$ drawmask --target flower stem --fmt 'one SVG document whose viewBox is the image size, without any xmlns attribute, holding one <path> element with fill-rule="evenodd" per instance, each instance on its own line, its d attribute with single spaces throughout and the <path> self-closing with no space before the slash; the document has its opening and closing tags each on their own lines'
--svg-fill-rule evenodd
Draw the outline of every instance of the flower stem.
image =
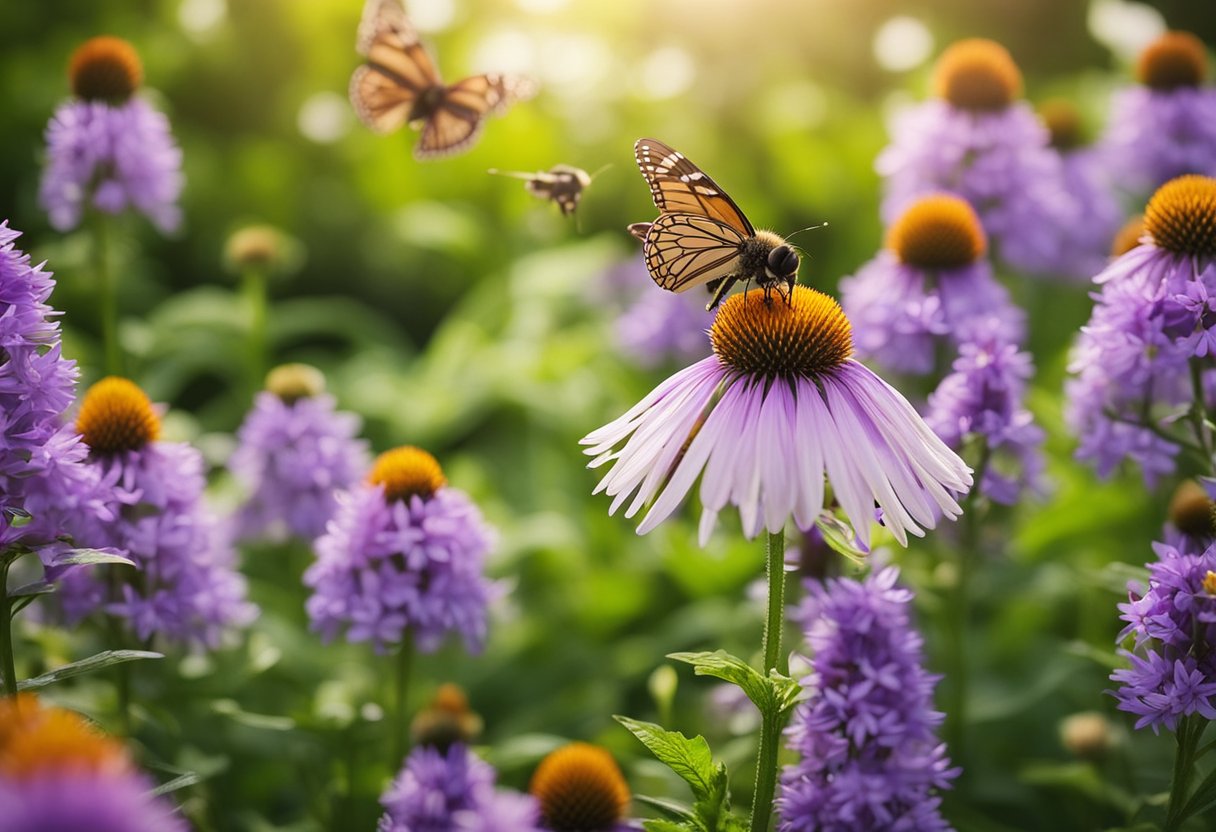
<svg viewBox="0 0 1216 832">
<path fill-rule="evenodd" d="M 8 573 L 13 559 L 10 553 L 6 552 L 0 555 L 0 671 L 3 675 L 4 693 L 9 696 L 15 696 L 17 692 L 17 684 L 14 653 L 12 641 L 12 620 L 11 599 L 8 594 Z"/>
<path fill-rule="evenodd" d="M 770 826 L 777 775 L 777 762 L 782 726 L 782 714 L 775 706 L 767 711 L 763 710 L 750 828 L 751 832 L 766 832 Z M 784 610 L 785 571 L 784 566 L 784 530 L 768 534 L 767 545 L 766 572 L 768 581 L 767 614 L 763 638 L 764 673 L 766 677 L 777 667 L 780 660 Z"/>
<path fill-rule="evenodd" d="M 108 237 L 109 230 L 104 215 L 95 212 L 92 223 L 94 267 L 98 294 L 104 352 L 104 367 L 108 375 L 123 375 L 123 355 L 118 333 L 118 315 L 117 282 L 110 264 Z"/>
<path fill-rule="evenodd" d="M 267 370 L 267 339 L 268 301 L 266 275 L 262 269 L 250 267 L 245 269 L 242 277 L 243 289 L 249 309 L 249 321 L 248 344 L 246 359 L 251 395 L 256 393 L 261 387 Z"/>
<path fill-rule="evenodd" d="M 406 629 L 397 655 L 395 701 L 395 724 L 392 766 L 394 771 L 399 767 L 408 749 L 408 739 L 409 731 L 407 707 L 410 676 L 415 649 L 413 630 Z"/>
<path fill-rule="evenodd" d="M 1191 778 L 1194 772 L 1194 764 L 1199 740 L 1207 726 L 1207 721 L 1197 714 L 1182 717 L 1179 721 L 1177 733 L 1177 747 L 1172 778 L 1164 832 L 1173 832 L 1181 827 L 1189 815 L 1183 810 L 1187 803 L 1187 794 Z"/>
</svg>

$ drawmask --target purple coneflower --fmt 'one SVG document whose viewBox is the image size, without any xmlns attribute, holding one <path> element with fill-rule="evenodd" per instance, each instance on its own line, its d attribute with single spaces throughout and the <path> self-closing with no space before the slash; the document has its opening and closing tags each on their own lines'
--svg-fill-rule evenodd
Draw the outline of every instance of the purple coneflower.
<svg viewBox="0 0 1216 832">
<path fill-rule="evenodd" d="M 810 652 L 811 674 L 801 681 L 809 699 L 797 707 L 787 733 L 789 746 L 801 759 L 784 770 L 778 806 L 780 832 L 853 832 L 857 830 L 902 830 L 932 832 L 949 828 L 940 815 L 937 791 L 948 788 L 961 771 L 950 767 L 945 746 L 935 737 L 944 715 L 932 709 L 933 692 L 939 678 L 923 669 L 923 640 L 911 624 L 909 610 L 913 592 L 897 585 L 898 568 L 888 567 L 861 582 L 845 579 L 806 583 L 808 594 L 798 613 Z"/>
<path fill-rule="evenodd" d="M 1056 229 L 1060 236 L 1059 255 L 1055 270 L 1062 274 L 1087 279 L 1097 274 L 1107 265 L 1112 242 L 1124 219 L 1101 149 L 1084 143 L 1081 118 L 1075 106 L 1067 100 L 1053 99 L 1040 107 L 1040 114 L 1049 132 L 1051 147 L 1059 154 L 1064 188 L 1074 200 L 1078 210 L 1073 222 L 1062 224 Z"/>
<path fill-rule="evenodd" d="M 105 35 L 85 42 L 73 55 L 68 69 L 75 98 L 59 106 L 46 131 L 47 161 L 40 188 L 40 202 L 49 215 L 52 226 L 64 232 L 78 226 L 86 209 L 110 214 L 119 214 L 131 209 L 143 214 L 161 231 L 173 231 L 181 221 L 177 201 L 182 187 L 181 154 L 173 139 L 167 118 L 136 95 L 143 77 L 139 56 L 129 42 Z"/>
<path fill-rule="evenodd" d="M 1057 225 L 1074 221 L 1076 206 L 1062 186 L 1060 160 L 1048 146 L 1048 133 L 1028 104 L 1019 100 L 1022 84 L 1020 71 L 1004 47 L 989 40 L 971 39 L 953 44 L 938 60 L 935 75 L 935 99 L 905 110 L 891 125 L 892 142 L 878 157 L 875 168 L 886 179 L 883 216 L 893 222 L 914 198 L 930 192 L 950 191 L 974 205 L 989 239 L 1002 260 L 1015 267 L 1033 272 L 1051 272 L 1059 259 Z"/>
<path fill-rule="evenodd" d="M 1094 464 L 1100 476 L 1107 476 L 1125 458 L 1138 463 L 1148 484 L 1173 471 L 1175 457 L 1184 439 L 1176 428 L 1192 403 L 1208 404 L 1216 331 L 1216 179 L 1186 175 L 1161 186 L 1146 208 L 1142 243 L 1116 259 L 1095 279 L 1101 286 L 1089 324 L 1082 329 L 1068 369 L 1077 377 L 1067 383 L 1068 417 L 1071 427 L 1081 439 L 1078 457 Z M 1206 427 L 1196 440 L 1206 444 Z"/>
<path fill-rule="evenodd" d="M 893 372 L 931 374 L 940 355 L 983 334 L 991 334 L 1013 344 L 1021 342 L 1024 332 L 1024 314 L 1011 303 L 1007 291 L 996 281 L 985 255 L 986 239 L 974 210 L 964 199 L 944 193 L 916 198 L 889 228 L 885 249 L 841 284 L 842 305 L 854 325 L 854 338 L 859 355 Z"/>
<path fill-rule="evenodd" d="M 1216 175 L 1216 88 L 1204 85 L 1207 69 L 1207 53 L 1203 42 L 1188 32 L 1170 31 L 1143 50 L 1136 69 L 1139 86 L 1119 91 L 1113 99 L 1107 132 L 1101 144 L 1110 172 L 1122 186 L 1141 195 L 1176 177 L 1188 174 Z"/>
<path fill-rule="evenodd" d="M 443 751 L 425 746 L 414 749 L 405 761 L 400 773 L 379 801 L 386 808 L 377 825 L 378 832 L 544 832 L 538 825 L 538 801 L 526 795 L 495 790 L 496 773 L 492 767 L 477 757 L 463 744 L 455 743 Z"/>
<path fill-rule="evenodd" d="M 425 652 L 434 652 L 448 633 L 459 633 L 470 651 L 480 650 L 487 635 L 487 606 L 496 594 L 496 586 L 484 577 L 484 561 L 495 537 L 466 493 L 449 486 L 437 461 L 429 454 L 415 447 L 399 447 L 378 457 L 367 480 L 340 494 L 338 511 L 325 534 L 314 543 L 317 559 L 305 574 L 305 582 L 313 591 L 306 604 L 314 628 L 328 641 L 344 630 L 348 642 L 370 641 L 380 650 L 412 640 Z"/>
<path fill-rule="evenodd" d="M 98 476 L 82 464 L 87 451 L 74 431 L 62 425 L 61 416 L 73 401 L 77 370 L 73 361 L 62 358 L 57 312 L 46 303 L 54 286 L 51 273 L 30 265 L 29 256 L 15 247 L 19 232 L 0 222 L 0 352 L 5 360 L 0 365 L 0 503 L 0 553 L 15 545 L 38 550 L 45 566 L 52 569 L 56 557 L 72 547 L 62 539 L 68 534 L 68 518 L 81 516 L 110 517 L 98 488 Z M 81 539 L 80 545 L 100 545 L 95 540 Z"/>
<path fill-rule="evenodd" d="M 952 374 L 944 378 L 930 398 L 926 421 L 948 446 L 960 451 L 969 443 L 978 443 L 981 465 L 980 492 L 995 502 L 1010 505 L 1015 504 L 1024 490 L 1043 492 L 1042 476 L 1045 465 L 1041 448 L 1045 435 L 1023 403 L 1027 383 L 1033 373 L 1031 357 L 993 334 L 962 346 Z"/>
<path fill-rule="evenodd" d="M 628 501 L 627 518 L 653 501 L 637 531 L 646 533 L 671 514 L 700 477 L 702 545 L 708 539 L 720 511 L 729 504 L 739 507 L 744 532 L 750 539 L 766 528 L 771 534 L 782 530 L 792 513 L 799 528 L 809 530 L 823 510 L 825 472 L 862 545 L 868 545 L 875 502 L 883 509 L 883 521 L 898 541 L 936 525 L 940 516 L 958 517 L 956 496 L 971 487 L 970 470 L 937 438 L 902 396 L 852 357 L 851 325 L 838 304 L 828 295 L 797 285 L 788 300 L 766 298 L 762 289 L 731 296 L 721 305 L 710 332 L 714 354 L 670 377 L 621 417 L 582 439 L 594 467 L 615 463 L 596 488 L 614 498 L 610 514 Z"/>
<path fill-rule="evenodd" d="M 1147 590 L 1129 585 L 1129 603 L 1119 605 L 1122 620 L 1128 622 L 1118 637 L 1120 645 L 1132 637 L 1132 650 L 1120 650 L 1132 667 L 1115 671 L 1110 678 L 1120 686 L 1113 693 L 1121 710 L 1137 715 L 1136 728 L 1151 727 L 1157 733 L 1162 726 L 1174 731 L 1179 719 L 1198 712 L 1207 720 L 1216 719 L 1216 630 L 1216 547 L 1210 547 L 1200 554 L 1186 554 L 1160 543 L 1153 545 L 1159 561 L 1148 564 L 1149 576 Z"/>
<path fill-rule="evenodd" d="M 66 576 L 59 595 L 69 619 L 77 620 L 98 610 L 123 618 L 140 641 L 161 636 L 172 642 L 215 649 L 229 629 L 247 625 L 257 612 L 246 599 L 246 582 L 236 569 L 234 551 L 226 528 L 203 503 L 205 484 L 202 455 L 188 444 L 159 441 L 160 417 L 144 392 L 128 379 L 108 377 L 94 384 L 84 395 L 75 425 L 90 450 L 89 461 L 119 509 L 114 521 L 84 524 L 88 538 L 127 553 L 140 572 L 121 582 L 103 582 L 93 575 L 76 571 Z"/>
<path fill-rule="evenodd" d="M 133 766 L 125 749 L 115 740 L 100 733 L 82 717 L 65 709 L 44 707 L 30 694 L 0 700 L 0 808 L 0 828 L 7 832 L 51 832 L 55 830 L 88 830 L 92 832 L 186 832 L 188 826 L 166 799 L 152 795 L 153 782 Z"/>
<path fill-rule="evenodd" d="M 359 416 L 336 410 L 334 398 L 324 392 L 324 379 L 318 370 L 306 365 L 292 364 L 278 367 L 267 376 L 267 389 L 257 395 L 254 406 L 237 433 L 238 446 L 230 462 L 230 469 L 245 488 L 248 496 L 237 517 L 238 534 L 241 539 L 267 538 L 277 540 L 293 537 L 310 542 L 322 533 L 336 509 L 336 491 L 354 485 L 369 465 L 365 442 L 356 438 L 360 428 Z"/>
</svg>

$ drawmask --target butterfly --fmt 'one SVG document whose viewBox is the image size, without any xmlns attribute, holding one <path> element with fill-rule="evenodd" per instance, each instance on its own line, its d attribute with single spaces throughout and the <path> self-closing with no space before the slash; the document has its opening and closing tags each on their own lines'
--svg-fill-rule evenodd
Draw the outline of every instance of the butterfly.
<svg viewBox="0 0 1216 832">
<path fill-rule="evenodd" d="M 388 133 L 408 124 L 422 131 L 413 153 L 420 160 L 439 158 L 468 150 L 480 134 L 486 116 L 502 114 L 512 103 L 532 97 L 535 92 L 534 84 L 527 79 L 495 73 L 472 76 L 450 85 L 444 85 L 434 63 L 397 0 L 367 0 L 358 32 L 357 48 L 367 61 L 355 70 L 350 82 L 350 99 L 359 118 L 376 132 Z"/>
<path fill-rule="evenodd" d="M 642 241 L 646 265 L 654 282 L 668 291 L 681 292 L 703 284 L 713 293 L 706 310 L 715 308 L 737 281 L 755 281 L 769 299 L 773 289 L 785 283 L 787 302 L 795 282 L 800 262 L 799 254 L 778 234 L 756 230 L 732 199 L 707 175 L 681 153 L 654 139 L 639 139 L 635 144 L 635 158 L 648 184 L 660 217 L 652 223 L 635 223 L 627 227 L 630 233 Z"/>
<path fill-rule="evenodd" d="M 559 163 L 546 172 L 529 173 L 521 172 L 490 170 L 491 174 L 502 175 L 524 180 L 527 192 L 539 198 L 550 200 L 557 205 L 563 216 L 570 216 L 574 213 L 585 190 L 604 168 L 591 175 L 579 168 Z"/>
</svg>

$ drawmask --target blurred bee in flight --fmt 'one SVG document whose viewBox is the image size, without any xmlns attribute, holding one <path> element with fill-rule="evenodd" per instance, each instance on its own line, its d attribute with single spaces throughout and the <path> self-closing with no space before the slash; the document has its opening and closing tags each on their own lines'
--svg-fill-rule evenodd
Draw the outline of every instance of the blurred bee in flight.
<svg viewBox="0 0 1216 832">
<path fill-rule="evenodd" d="M 756 230 L 731 198 L 714 181 L 686 157 L 660 141 L 642 138 L 635 143 L 635 159 L 651 189 L 651 195 L 661 215 L 652 223 L 634 223 L 627 227 L 632 235 L 643 241 L 645 262 L 653 280 L 662 288 L 678 293 L 703 284 L 713 294 L 706 310 L 715 308 L 735 283 L 755 281 L 764 291 L 766 301 L 771 301 L 771 292 L 784 284 L 787 302 L 794 285 L 800 263 L 799 254 L 779 234 Z"/>
<path fill-rule="evenodd" d="M 563 216 L 568 217 L 573 215 L 584 192 L 592 182 L 607 166 L 602 167 L 591 175 L 579 168 L 559 163 L 546 172 L 528 173 L 524 172 L 489 170 L 490 174 L 506 176 L 523 180 L 527 192 L 538 198 L 549 200 L 558 206 Z"/>
</svg>

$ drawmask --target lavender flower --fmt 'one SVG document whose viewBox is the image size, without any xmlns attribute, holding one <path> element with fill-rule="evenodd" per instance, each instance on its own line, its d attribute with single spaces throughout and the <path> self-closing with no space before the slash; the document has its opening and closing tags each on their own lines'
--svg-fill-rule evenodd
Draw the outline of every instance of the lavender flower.
<svg viewBox="0 0 1216 832">
<path fill-rule="evenodd" d="M 64 578 L 60 599 L 70 622 L 100 610 L 122 618 L 140 641 L 160 635 L 172 642 L 210 648 L 218 647 L 226 630 L 249 624 L 257 610 L 245 600 L 246 582 L 238 571 L 228 529 L 208 510 L 203 501 L 205 482 L 202 456 L 187 444 L 155 441 L 159 434 L 159 418 L 145 394 L 129 380 L 111 377 L 97 383 L 86 393 L 75 425 L 91 450 L 89 461 L 119 507 L 118 517 L 107 523 L 83 523 L 83 533 L 107 546 L 126 551 L 141 572 L 116 588 L 87 573 L 73 572 Z"/>
<path fill-rule="evenodd" d="M 649 292 L 652 282 L 642 258 L 634 257 L 615 266 L 604 275 L 603 283 L 614 299 L 625 299 L 626 307 L 613 323 L 616 345 L 639 366 L 651 368 L 667 363 L 682 362 L 702 358 L 710 352 L 706 332 L 714 317 L 704 309 L 704 300 L 694 293 Z"/>
<path fill-rule="evenodd" d="M 407 758 L 400 773 L 379 801 L 386 809 L 377 826 L 378 832 L 541 832 L 537 824 L 538 808 L 534 798 L 516 793 L 496 792 L 494 786 L 496 775 L 492 767 L 478 758 L 462 744 L 453 744 L 444 752 L 426 746 L 414 749 Z"/>
<path fill-rule="evenodd" d="M 249 495 L 237 518 L 240 539 L 268 538 L 280 541 L 290 536 L 309 541 L 321 535 L 336 509 L 336 491 L 353 485 L 368 466 L 366 443 L 355 438 L 360 430 L 360 419 L 354 414 L 336 411 L 334 398 L 323 392 L 324 381 L 319 372 L 303 365 L 285 365 L 270 373 L 267 390 L 257 394 L 254 407 L 238 431 L 238 446 L 228 465 Z"/>
<path fill-rule="evenodd" d="M 877 157 L 876 168 L 886 181 L 882 215 L 890 223 L 917 197 L 926 193 L 948 191 L 965 199 L 976 208 L 984 229 L 1002 259 L 1014 267 L 1037 273 L 1052 272 L 1059 259 L 1058 225 L 1076 220 L 1076 205 L 1062 186 L 1059 158 L 1048 147 L 1048 133 L 1027 104 L 1017 100 L 1021 90 L 1021 73 L 1004 48 L 990 41 L 976 39 L 957 42 L 940 57 L 935 75 L 938 99 L 920 104 L 898 115 L 891 126 L 892 143 Z"/>
<path fill-rule="evenodd" d="M 745 535 L 752 538 L 763 528 L 779 532 L 792 514 L 799 529 L 810 529 L 823 509 L 825 471 L 862 545 L 867 545 L 875 501 L 883 510 L 885 524 L 898 541 L 936 525 L 940 516 L 957 517 L 960 510 L 953 494 L 965 492 L 972 484 L 968 467 L 931 432 L 902 396 L 850 356 L 852 345 L 850 322 L 832 298 L 802 286 L 795 286 L 788 302 L 765 302 L 762 289 L 729 297 L 720 308 L 710 334 L 715 354 L 671 376 L 621 417 L 582 439 L 594 467 L 616 461 L 595 489 L 613 497 L 610 514 L 631 499 L 625 515 L 632 518 L 647 502 L 652 504 L 637 531 L 645 534 L 669 516 L 701 476 L 701 540 L 704 545 L 725 505 L 738 505 Z"/>
<path fill-rule="evenodd" d="M 1201 554 L 1185 554 L 1165 544 L 1153 544 L 1159 560 L 1148 565 L 1150 576 L 1146 592 L 1129 584 L 1129 603 L 1119 605 L 1122 620 L 1128 622 L 1119 635 L 1119 644 L 1132 638 L 1132 649 L 1119 651 L 1132 663 L 1130 668 L 1116 670 L 1109 678 L 1120 685 L 1113 693 L 1119 709 L 1137 715 L 1136 728 L 1151 727 L 1156 734 L 1162 726 L 1174 731 L 1178 718 L 1197 713 L 1210 720 L 1216 718 L 1216 635 L 1216 547 L 1210 547 Z"/>
<path fill-rule="evenodd" d="M 1041 448 L 1045 435 L 1023 403 L 1027 383 L 1034 372 L 1030 355 L 992 335 L 962 346 L 952 374 L 944 378 L 930 398 L 926 422 L 948 446 L 960 451 L 968 441 L 977 440 L 983 443 L 983 454 L 987 460 L 979 486 L 981 493 L 996 502 L 1009 505 L 1015 504 L 1024 489 L 1042 492 L 1044 463 Z"/>
<path fill-rule="evenodd" d="M 164 798 L 152 796 L 153 782 L 132 766 L 125 750 L 114 740 L 101 734 L 82 718 L 64 709 L 42 707 L 32 696 L 24 695 L 0 702 L 0 723 L 5 729 L 0 739 L 0 804 L 3 808 L 0 827 L 5 832 L 47 832 L 88 829 L 92 832 L 185 832 L 189 827 Z"/>
<path fill-rule="evenodd" d="M 798 614 L 806 633 L 812 671 L 802 682 L 809 700 L 798 706 L 787 732 L 789 746 L 802 760 L 786 768 L 777 802 L 780 832 L 853 832 L 857 830 L 929 832 L 949 829 L 940 814 L 937 790 L 948 788 L 961 771 L 950 766 L 945 747 L 934 735 L 944 716 L 932 709 L 932 694 L 939 678 L 923 670 L 923 638 L 912 628 L 909 613 L 912 591 L 897 586 L 898 568 L 888 567 L 861 582 L 845 579 L 806 583 L 808 594 Z"/>
<path fill-rule="evenodd" d="M 1216 175 L 1216 88 L 1202 85 L 1208 69 L 1205 45 L 1191 33 L 1172 31 L 1162 36 L 1142 53 L 1137 70 L 1139 86 L 1119 91 L 1113 99 L 1107 132 L 1102 141 L 1103 154 L 1109 170 L 1128 190 L 1141 195 L 1176 177 L 1186 174 Z"/>
<path fill-rule="evenodd" d="M 1169 433 L 1198 393 L 1193 378 L 1202 380 L 1198 395 L 1210 400 L 1208 378 L 1213 368 L 1211 329 L 1216 322 L 1208 296 L 1216 290 L 1216 179 L 1188 175 L 1172 181 L 1157 191 L 1145 211 L 1146 241 L 1119 257 L 1095 279 L 1101 286 L 1092 316 L 1074 347 L 1069 369 L 1076 377 L 1067 383 L 1067 420 L 1082 441 L 1077 456 L 1094 464 L 1100 476 L 1107 476 L 1124 458 L 1139 464 L 1146 482 L 1151 485 L 1161 476 L 1172 472 L 1179 445 Z"/>
<path fill-rule="evenodd" d="M 476 506 L 463 492 L 448 486 L 434 457 L 416 448 L 402 447 L 379 456 L 368 481 L 340 494 L 338 513 L 314 545 L 317 558 L 305 573 L 304 581 L 313 591 L 306 604 L 313 628 L 328 641 L 343 631 L 350 642 L 370 641 L 381 650 L 412 636 L 422 651 L 433 652 L 449 632 L 461 633 L 469 651 L 481 650 L 487 634 L 486 609 L 498 589 L 483 576 L 485 558 L 494 538 Z"/>
<path fill-rule="evenodd" d="M 70 73 L 75 99 L 59 106 L 47 129 L 47 161 L 40 188 L 40 201 L 55 228 L 64 232 L 78 226 L 85 210 L 94 209 L 112 215 L 132 209 L 147 216 L 160 231 L 173 231 L 181 221 L 177 201 L 182 187 L 181 154 L 172 137 L 167 118 L 134 94 L 143 76 L 138 55 L 127 42 L 111 37 L 98 37 L 84 43 L 72 57 Z"/>
<path fill-rule="evenodd" d="M 0 497 L 0 552 L 17 545 L 38 550 L 45 566 L 53 570 L 56 557 L 71 547 L 61 539 L 68 533 L 68 518 L 82 516 L 104 519 L 110 518 L 96 474 L 81 464 L 87 451 L 73 431 L 61 425 L 60 415 L 72 404 L 77 371 L 74 362 L 62 358 L 57 313 L 46 303 L 54 286 L 51 273 L 30 265 L 29 257 L 14 246 L 19 233 L 0 222 L 0 354 L 5 359 L 0 365 Z M 98 545 L 96 540 L 81 540 L 83 544 Z"/>
<path fill-rule="evenodd" d="M 1011 303 L 1007 291 L 996 280 L 984 255 L 987 240 L 974 211 L 965 200 L 951 195 L 939 194 L 917 198 L 899 217 L 888 232 L 886 249 L 841 283 L 842 305 L 854 324 L 858 353 L 895 372 L 926 374 L 932 372 L 938 355 L 982 334 L 991 334 L 1010 343 L 1019 343 L 1024 335 L 1024 314 Z"/>
</svg>

